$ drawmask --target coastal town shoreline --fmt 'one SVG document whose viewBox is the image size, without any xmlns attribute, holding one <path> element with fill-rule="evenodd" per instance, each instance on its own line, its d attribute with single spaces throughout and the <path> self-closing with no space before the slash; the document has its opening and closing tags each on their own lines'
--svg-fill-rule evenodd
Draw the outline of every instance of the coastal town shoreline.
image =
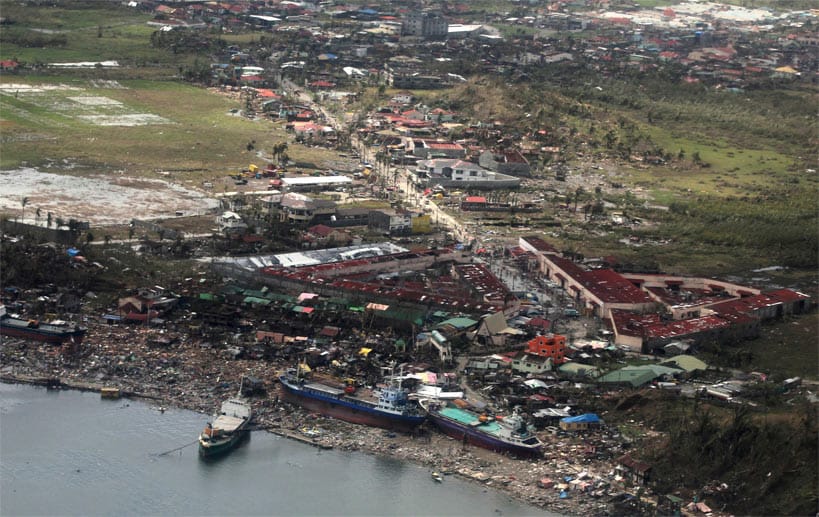
<svg viewBox="0 0 819 517">
<path fill-rule="evenodd" d="M 334 450 L 360 453 L 391 458 L 429 468 L 444 475 L 451 475 L 503 493 L 514 499 L 542 510 L 568 516 L 598 513 L 607 506 L 601 501 L 584 498 L 560 498 L 557 492 L 545 490 L 537 484 L 548 469 L 549 459 L 530 460 L 518 459 L 467 445 L 425 427 L 412 434 L 395 433 L 376 428 L 357 425 L 313 414 L 279 400 L 278 393 L 256 403 L 265 406 L 256 419 L 252 430 L 261 430 L 323 450 Z M 61 389 L 100 393 L 102 397 L 122 398 L 161 403 L 157 408 L 163 412 L 171 408 L 206 413 L 192 404 L 170 402 L 161 395 L 128 388 L 123 389 L 111 388 L 111 383 L 99 383 L 92 380 L 51 376 L 45 372 L 24 374 L 5 371 L 0 374 L 0 382 L 41 386 L 50 389 Z"/>
</svg>

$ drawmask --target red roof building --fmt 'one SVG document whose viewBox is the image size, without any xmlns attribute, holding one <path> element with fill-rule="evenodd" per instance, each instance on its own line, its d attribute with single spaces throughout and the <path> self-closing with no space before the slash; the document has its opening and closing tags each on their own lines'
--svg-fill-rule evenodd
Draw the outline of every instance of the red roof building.
<svg viewBox="0 0 819 517">
<path fill-rule="evenodd" d="M 559 251 L 553 246 L 541 238 L 536 236 L 526 236 L 524 237 L 520 237 L 519 242 L 519 246 L 529 251 L 550 254 L 555 254 Z"/>
</svg>

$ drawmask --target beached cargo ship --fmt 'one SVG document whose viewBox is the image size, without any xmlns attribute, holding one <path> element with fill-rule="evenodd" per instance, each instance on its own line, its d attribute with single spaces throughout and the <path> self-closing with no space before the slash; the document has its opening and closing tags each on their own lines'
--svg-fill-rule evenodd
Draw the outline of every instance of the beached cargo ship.
<svg viewBox="0 0 819 517">
<path fill-rule="evenodd" d="M 428 411 L 429 417 L 441 431 L 454 438 L 476 446 L 503 453 L 508 453 L 520 457 L 531 457 L 540 455 L 543 444 L 532 432 L 522 417 L 517 413 L 503 417 L 473 411 L 462 401 L 445 402 L 428 400 L 423 402 Z"/>
<path fill-rule="evenodd" d="M 43 323 L 34 319 L 22 319 L 10 316 L 4 306 L 0 305 L 0 335 L 44 342 L 54 344 L 61 344 L 67 341 L 77 344 L 81 343 L 87 329 L 82 327 L 65 322 L 57 322 Z"/>
<path fill-rule="evenodd" d="M 247 433 L 252 417 L 252 409 L 250 403 L 246 400 L 238 396 L 224 401 L 219 411 L 200 434 L 199 439 L 199 452 L 202 457 L 211 457 L 225 453 L 234 448 Z"/>
<path fill-rule="evenodd" d="M 298 369 L 289 369 L 279 377 L 282 387 L 285 400 L 321 414 L 349 422 L 407 432 L 419 425 L 425 420 L 426 414 L 416 401 L 409 399 L 408 394 L 392 376 L 388 380 L 388 384 L 369 393 L 356 393 L 355 388 L 348 386 L 344 388 L 335 387 L 321 381 L 302 378 Z"/>
</svg>

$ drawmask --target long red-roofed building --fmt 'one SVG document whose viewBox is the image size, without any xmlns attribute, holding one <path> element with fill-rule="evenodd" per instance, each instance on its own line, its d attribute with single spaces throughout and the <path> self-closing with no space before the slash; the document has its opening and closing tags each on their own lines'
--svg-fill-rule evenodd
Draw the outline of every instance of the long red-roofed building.
<svg viewBox="0 0 819 517">
<path fill-rule="evenodd" d="M 758 335 L 760 321 L 805 312 L 811 307 L 810 296 L 788 289 L 780 289 L 763 293 L 754 288 L 714 279 L 657 274 L 621 274 L 610 269 L 587 269 L 567 258 L 561 256 L 555 248 L 540 238 L 530 236 L 520 238 L 519 246 L 535 255 L 542 275 L 564 289 L 585 312 L 606 320 L 614 331 L 616 344 L 645 353 L 656 351 L 669 342 L 682 339 L 698 342 L 708 339 L 746 338 Z"/>
</svg>

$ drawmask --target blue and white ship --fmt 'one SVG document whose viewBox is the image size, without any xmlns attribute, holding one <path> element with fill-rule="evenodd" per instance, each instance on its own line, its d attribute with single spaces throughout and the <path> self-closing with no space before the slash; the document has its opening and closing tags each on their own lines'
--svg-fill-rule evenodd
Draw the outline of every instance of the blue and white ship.
<svg viewBox="0 0 819 517">
<path fill-rule="evenodd" d="M 417 401 L 409 399 L 407 391 L 402 388 L 401 383 L 391 376 L 387 385 L 360 393 L 353 387 L 349 385 L 343 389 L 316 380 L 306 379 L 300 375 L 300 369 L 288 369 L 280 378 L 285 400 L 321 414 L 349 422 L 405 432 L 411 431 L 425 420 L 426 414 Z"/>
</svg>

